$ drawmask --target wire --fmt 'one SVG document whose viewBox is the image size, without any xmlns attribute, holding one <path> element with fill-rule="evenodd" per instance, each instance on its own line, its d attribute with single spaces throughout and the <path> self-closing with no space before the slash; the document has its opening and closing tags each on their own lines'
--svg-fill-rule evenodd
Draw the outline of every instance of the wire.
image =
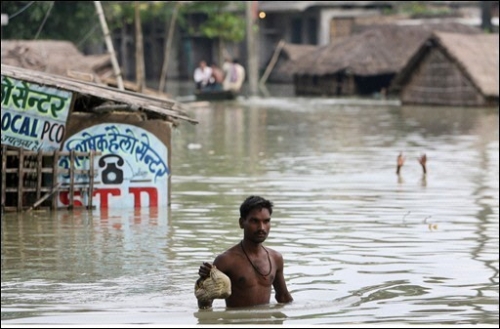
<svg viewBox="0 0 500 329">
<path fill-rule="evenodd" d="M 100 24 L 95 24 L 93 28 L 78 42 L 77 47 L 78 48 L 93 34 L 99 25 Z"/>
<path fill-rule="evenodd" d="M 34 40 L 38 39 L 38 37 L 48 17 L 49 16 L 52 9 L 55 1 L 51 1 L 50 7 L 49 8 L 44 18 L 44 19 L 39 28 L 36 35 L 35 34 Z"/>
<path fill-rule="evenodd" d="M 9 19 L 11 19 L 15 17 L 20 14 L 34 3 L 36 2 L 34 1 L 32 1 L 29 3 L 17 12 L 11 15 L 9 15 Z"/>
</svg>

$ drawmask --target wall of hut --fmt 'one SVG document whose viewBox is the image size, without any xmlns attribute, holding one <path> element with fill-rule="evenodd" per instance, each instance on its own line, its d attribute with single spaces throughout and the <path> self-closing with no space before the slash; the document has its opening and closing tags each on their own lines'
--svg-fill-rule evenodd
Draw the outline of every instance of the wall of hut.
<svg viewBox="0 0 500 329">
<path fill-rule="evenodd" d="M 172 123 L 161 119 L 152 119 L 147 117 L 145 113 L 118 111 L 99 113 L 94 113 L 74 111 L 69 117 L 67 125 L 67 135 L 63 142 L 62 150 L 83 150 L 92 149 L 99 150 L 103 155 L 99 157 L 96 167 L 97 171 L 94 178 L 94 187 L 97 192 L 93 196 L 93 204 L 100 208 L 133 208 L 165 206 L 170 204 L 171 189 L 169 168 L 171 167 L 171 137 Z M 65 207 L 65 197 L 59 196 L 59 207 Z"/>
<path fill-rule="evenodd" d="M 488 101 L 463 72 L 459 64 L 448 56 L 440 47 L 431 47 L 424 55 L 422 59 L 415 68 L 402 88 L 400 94 L 401 103 L 408 104 L 438 105 L 455 106 L 476 106 L 487 105 Z"/>
<path fill-rule="evenodd" d="M 340 74 L 319 76 L 305 75 L 294 75 L 294 84 L 295 94 L 299 96 L 351 96 L 357 94 L 357 89 L 354 76 L 346 75 L 342 73 Z"/>
</svg>

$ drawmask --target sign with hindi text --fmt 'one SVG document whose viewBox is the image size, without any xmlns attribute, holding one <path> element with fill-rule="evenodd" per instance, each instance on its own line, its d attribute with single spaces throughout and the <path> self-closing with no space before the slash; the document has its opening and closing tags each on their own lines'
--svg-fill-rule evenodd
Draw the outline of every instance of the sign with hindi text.
<svg viewBox="0 0 500 329">
<path fill-rule="evenodd" d="M 168 149 L 164 143 L 152 133 L 142 128 L 130 124 L 110 123 L 102 123 L 84 129 L 68 138 L 63 145 L 63 151 L 89 152 L 92 150 L 97 151 L 101 154 L 94 158 L 93 166 L 96 170 L 93 180 L 94 190 L 92 196 L 78 187 L 87 187 L 90 183 L 90 177 L 86 174 L 78 174 L 74 176 L 75 190 L 74 201 L 76 207 L 88 205 L 90 196 L 97 209 L 159 207 L 169 205 L 168 188 L 170 171 L 168 165 Z M 75 169 L 89 170 L 90 166 L 89 158 L 76 156 L 74 163 Z M 60 191 L 58 198 L 58 207 L 65 207 L 69 205 L 68 191 Z M 59 167 L 65 169 L 70 168 L 70 157 L 61 157 L 59 161 Z M 57 182 L 62 182 L 63 186 L 71 184 L 69 175 L 60 175 Z"/>
<path fill-rule="evenodd" d="M 1 76 L 1 143 L 12 146 L 32 151 L 49 151 L 58 150 L 65 135 L 65 130 L 73 95 L 71 92 L 20 80 L 5 76 Z"/>
</svg>

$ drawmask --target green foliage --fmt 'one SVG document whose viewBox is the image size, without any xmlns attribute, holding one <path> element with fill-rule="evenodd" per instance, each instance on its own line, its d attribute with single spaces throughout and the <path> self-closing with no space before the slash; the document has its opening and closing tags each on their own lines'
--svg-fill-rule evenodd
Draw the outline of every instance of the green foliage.
<svg viewBox="0 0 500 329">
<path fill-rule="evenodd" d="M 242 2 L 222 1 L 197 1 L 183 5 L 180 10 L 179 21 L 179 25 L 185 29 L 189 34 L 193 35 L 198 34 L 211 39 L 220 38 L 225 41 L 239 42 L 243 40 L 245 36 L 245 22 L 244 17 L 240 14 L 244 10 Z M 206 18 L 199 26 L 195 27 L 189 25 L 189 16 L 195 14 L 200 14 Z"/>
<path fill-rule="evenodd" d="M 434 17 L 447 16 L 452 14 L 452 10 L 447 6 L 436 6 L 432 4 L 428 4 L 423 1 L 407 1 L 409 2 L 404 2 L 400 9 L 402 13 L 408 14 L 411 17 Z"/>
<path fill-rule="evenodd" d="M 2 13 L 12 16 L 7 26 L 2 27 L 2 39 L 23 39 L 30 40 L 34 39 L 50 8 L 50 12 L 37 39 L 67 40 L 78 45 L 83 41 L 90 42 L 103 41 L 99 19 L 93 1 L 55 1 L 51 10 L 52 1 L 1 1 Z M 242 12 L 244 12 L 243 2 L 221 1 L 200 1 L 186 2 L 169 1 L 165 2 L 138 2 L 142 23 L 146 24 L 152 20 L 169 21 L 176 5 L 179 9 L 177 23 L 191 35 L 198 34 L 212 39 L 219 38 L 225 41 L 239 42 L 243 40 L 245 35 L 245 22 Z M 118 29 L 125 25 L 130 25 L 134 24 L 135 8 L 135 2 L 101 1 L 109 29 L 114 30 Z M 193 28 L 188 22 L 191 15 L 205 18 L 202 23 Z"/>
<path fill-rule="evenodd" d="M 88 34 L 90 30 L 94 28 L 94 24 L 99 24 L 94 4 L 92 1 L 55 1 L 53 6 L 39 34 L 38 39 L 68 40 L 77 43 Z M 7 39 L 25 39 L 29 40 L 34 39 L 48 12 L 51 6 L 52 1 L 1 1 L 1 12 L 9 15 L 9 20 L 8 25 L 2 27 L 2 38 Z"/>
</svg>

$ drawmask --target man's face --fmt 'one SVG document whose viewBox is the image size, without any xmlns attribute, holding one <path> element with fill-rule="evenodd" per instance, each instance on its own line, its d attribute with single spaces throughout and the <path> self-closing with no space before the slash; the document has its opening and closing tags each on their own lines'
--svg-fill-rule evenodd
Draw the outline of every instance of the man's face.
<svg viewBox="0 0 500 329">
<path fill-rule="evenodd" d="M 256 243 L 261 243 L 265 241 L 270 231 L 271 225 L 271 217 L 268 209 L 264 208 L 260 209 L 255 209 L 249 213 L 249 215 L 245 218 L 240 218 L 240 226 L 244 231 L 244 237 Z"/>
</svg>

